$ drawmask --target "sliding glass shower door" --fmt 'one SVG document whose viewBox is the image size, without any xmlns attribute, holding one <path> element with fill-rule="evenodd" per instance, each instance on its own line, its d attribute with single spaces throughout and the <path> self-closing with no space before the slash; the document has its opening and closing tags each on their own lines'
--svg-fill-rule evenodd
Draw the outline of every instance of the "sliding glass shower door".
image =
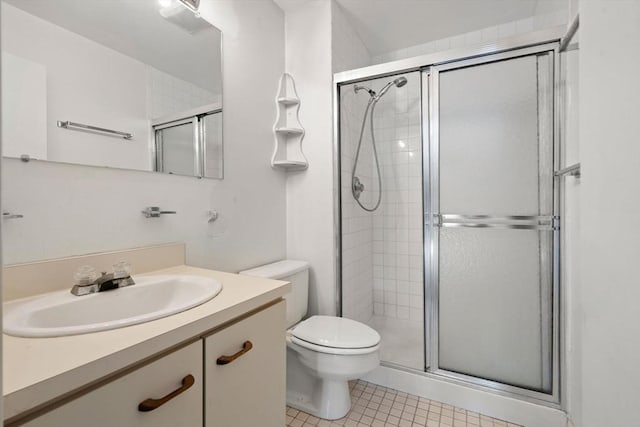
<svg viewBox="0 0 640 427">
<path fill-rule="evenodd" d="M 544 44 L 491 54 L 476 53 L 417 68 L 412 60 L 409 69 L 354 79 L 348 76 L 337 87 L 339 111 L 336 124 L 338 131 L 339 188 L 340 300 L 340 315 L 366 323 L 382 334 L 380 354 L 383 365 L 428 376 L 434 375 L 549 402 L 559 402 L 558 263 L 558 200 L 553 173 L 557 164 L 555 89 L 557 44 Z"/>
<path fill-rule="evenodd" d="M 553 248 L 555 223 L 554 215 L 553 162 L 553 53 L 548 51 L 520 56 L 497 56 L 433 67 L 427 72 L 431 95 L 430 182 L 427 191 L 426 230 L 432 241 L 429 259 L 432 317 L 431 370 L 454 376 L 474 378 L 550 394 L 553 382 Z"/>
</svg>

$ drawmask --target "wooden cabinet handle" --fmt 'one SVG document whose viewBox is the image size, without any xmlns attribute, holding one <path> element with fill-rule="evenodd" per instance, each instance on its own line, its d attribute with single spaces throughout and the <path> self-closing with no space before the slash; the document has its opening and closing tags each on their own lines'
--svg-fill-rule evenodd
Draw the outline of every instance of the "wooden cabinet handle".
<svg viewBox="0 0 640 427">
<path fill-rule="evenodd" d="M 191 375 L 186 375 L 182 380 L 182 386 L 165 396 L 159 399 L 154 399 L 150 398 L 145 400 L 138 405 L 138 410 L 141 412 L 147 412 L 152 411 L 156 409 L 175 397 L 187 390 L 195 384 L 195 378 Z"/>
<path fill-rule="evenodd" d="M 241 350 L 234 354 L 230 356 L 226 356 L 224 355 L 219 357 L 216 362 L 217 365 L 225 365 L 230 363 L 251 350 L 253 346 L 249 340 L 245 341 Z"/>
</svg>

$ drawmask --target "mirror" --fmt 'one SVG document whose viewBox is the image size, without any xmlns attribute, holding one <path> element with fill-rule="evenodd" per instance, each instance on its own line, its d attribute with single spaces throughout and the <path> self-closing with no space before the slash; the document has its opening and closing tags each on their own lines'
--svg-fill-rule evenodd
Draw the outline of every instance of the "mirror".
<svg viewBox="0 0 640 427">
<path fill-rule="evenodd" d="M 209 178 L 223 178 L 222 123 L 221 32 L 196 13 L 199 0 L 28 0 L 1 0 L 2 82 L 2 148 L 5 156 L 118 168 L 152 171 Z"/>
</svg>

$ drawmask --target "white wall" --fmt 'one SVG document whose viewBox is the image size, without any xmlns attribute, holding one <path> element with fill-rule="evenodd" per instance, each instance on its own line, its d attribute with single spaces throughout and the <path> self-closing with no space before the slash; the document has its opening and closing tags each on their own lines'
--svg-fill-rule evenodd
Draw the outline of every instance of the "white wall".
<svg viewBox="0 0 640 427">
<path fill-rule="evenodd" d="M 637 266 L 640 259 L 640 228 L 636 222 L 640 209 L 640 181 L 638 174 L 640 167 L 640 101 L 640 49 L 640 2 L 633 0 L 582 0 L 580 5 L 580 158 L 582 169 L 580 200 L 580 287 L 582 306 L 582 427 L 597 427 L 638 426 L 640 418 L 640 370 L 637 365 L 640 358 L 640 289 Z"/>
<path fill-rule="evenodd" d="M 332 69 L 334 73 L 367 66 L 371 64 L 371 55 L 367 48 L 347 18 L 343 10 L 335 0 L 331 0 L 331 14 L 332 18 L 331 27 L 331 38 L 332 48 L 331 52 L 332 58 Z"/>
<path fill-rule="evenodd" d="M 285 10 L 286 44 L 286 69 L 294 78 L 301 102 L 300 120 L 306 132 L 302 148 L 309 162 L 308 170 L 301 172 L 289 172 L 287 178 L 287 258 L 308 260 L 311 264 L 309 314 L 334 314 L 336 307 L 335 254 L 334 242 L 333 157 L 332 80 L 334 71 L 365 66 L 369 64 L 370 54 L 334 0 L 317 0 L 302 2 L 279 0 L 278 4 Z"/>
<path fill-rule="evenodd" d="M 309 314 L 335 314 L 334 252 L 333 241 L 332 99 L 331 92 L 332 73 L 331 56 L 331 4 L 329 0 L 320 0 L 291 5 L 287 8 L 285 16 L 286 52 L 286 69 L 294 78 L 300 101 L 300 122 L 306 131 L 302 149 L 309 162 L 307 171 L 288 173 L 287 184 L 287 258 L 307 260 L 311 264 L 310 277 Z"/>
<path fill-rule="evenodd" d="M 581 180 L 572 177 L 568 177 L 560 181 L 560 187 L 563 192 L 564 205 L 561 223 L 561 253 L 562 289 L 564 316 L 563 322 L 564 342 L 563 354 L 565 367 L 561 393 L 564 397 L 566 408 L 576 427 L 582 425 L 580 408 L 582 383 L 581 360 L 581 326 L 580 269 L 579 257 L 581 232 L 580 225 L 580 196 Z M 561 136 L 562 166 L 568 166 L 580 162 L 579 117 L 579 50 L 570 50 L 561 54 L 561 76 L 560 87 L 563 103 L 561 107 L 563 116 Z M 572 39 L 571 44 L 578 43 L 578 34 Z"/>
<path fill-rule="evenodd" d="M 175 241 L 187 242 L 187 262 L 192 265 L 234 271 L 283 258 L 285 254 L 285 179 L 282 173 L 271 169 L 269 163 L 272 146 L 271 126 L 275 118 L 274 96 L 279 76 L 284 70 L 284 24 L 282 11 L 271 1 L 202 0 L 201 14 L 224 32 L 224 92 L 225 180 L 207 180 L 150 173 L 37 162 L 24 163 L 11 159 L 3 159 L 3 208 L 25 215 L 23 219 L 4 222 L 4 263 L 11 263 Z M 146 220 L 139 210 L 151 205 L 178 211 L 178 215 Z M 221 218 L 212 224 L 206 222 L 206 209 L 218 210 Z"/>
<path fill-rule="evenodd" d="M 486 43 L 491 43 L 511 37 L 558 26 L 565 25 L 568 19 L 566 9 L 547 13 L 543 9 L 541 14 L 499 25 L 489 27 L 479 30 L 465 33 L 450 37 L 412 46 L 378 55 L 372 58 L 372 65 L 422 55 L 458 48 Z"/>
<path fill-rule="evenodd" d="M 2 52 L 2 85 L 3 120 L 9 125 L 2 128 L 3 154 L 7 156 L 18 157 L 24 154 L 37 158 L 47 158 L 47 115 L 46 70 L 42 65 L 11 54 L 7 52 Z"/>
</svg>

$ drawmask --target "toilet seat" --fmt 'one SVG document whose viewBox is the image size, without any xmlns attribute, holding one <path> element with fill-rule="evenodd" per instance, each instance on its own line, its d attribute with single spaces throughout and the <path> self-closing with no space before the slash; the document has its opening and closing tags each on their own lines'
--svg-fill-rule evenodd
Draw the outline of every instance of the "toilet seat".
<svg viewBox="0 0 640 427">
<path fill-rule="evenodd" d="M 380 335 L 373 329 L 359 322 L 349 319 L 332 316 L 313 316 L 293 327 L 288 334 L 291 342 L 311 350 L 328 354 L 334 354 L 351 355 L 371 353 L 378 349 L 380 341 Z"/>
<path fill-rule="evenodd" d="M 325 354 L 342 355 L 348 356 L 351 355 L 361 355 L 376 352 L 379 348 L 379 344 L 372 347 L 347 349 L 349 348 L 341 348 L 327 347 L 311 343 L 300 339 L 292 335 L 288 335 L 287 340 L 294 344 L 312 351 Z"/>
</svg>

